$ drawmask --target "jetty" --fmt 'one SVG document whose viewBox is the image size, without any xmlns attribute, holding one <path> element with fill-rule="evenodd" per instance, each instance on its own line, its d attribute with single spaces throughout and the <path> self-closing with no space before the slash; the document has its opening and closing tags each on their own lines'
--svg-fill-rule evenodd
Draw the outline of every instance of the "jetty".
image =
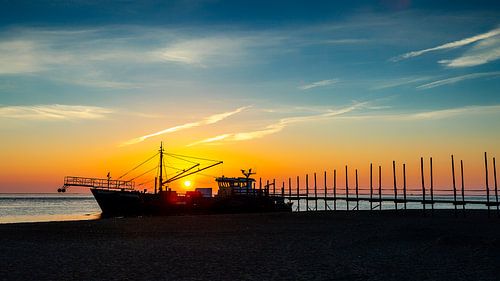
<svg viewBox="0 0 500 281">
<path fill-rule="evenodd" d="M 494 210 L 500 218 L 500 208 L 495 157 L 492 158 L 493 170 L 493 186 L 490 185 L 489 156 L 484 152 L 485 187 L 481 189 L 466 189 L 464 182 L 464 162 L 460 159 L 459 172 L 458 176 L 454 155 L 451 155 L 451 168 L 452 188 L 436 188 L 434 184 L 433 161 L 431 156 L 429 160 L 429 174 L 430 182 L 425 181 L 424 157 L 420 157 L 420 169 L 421 185 L 417 188 L 411 188 L 407 185 L 406 176 L 406 164 L 402 163 L 402 182 L 398 182 L 396 170 L 396 162 L 392 161 L 392 171 L 393 183 L 392 187 L 382 186 L 382 167 L 378 166 L 375 172 L 372 162 L 369 169 L 369 187 L 361 188 L 359 185 L 358 170 L 355 169 L 354 185 L 350 185 L 349 178 L 349 166 L 345 166 L 344 175 L 345 183 L 342 187 L 337 183 L 338 173 L 335 169 L 331 174 L 324 170 L 322 179 L 316 173 L 312 174 L 312 180 L 308 173 L 302 180 L 299 176 L 281 182 L 279 187 L 275 179 L 264 181 L 259 177 L 258 186 L 254 182 L 254 189 L 263 190 L 271 196 L 277 198 L 283 198 L 293 203 L 294 211 L 300 212 L 317 211 L 335 211 L 340 210 L 353 211 L 360 210 L 360 203 L 364 203 L 365 209 L 374 211 L 391 209 L 396 210 L 407 210 L 410 204 L 421 208 L 422 214 L 426 215 L 428 210 L 432 211 L 439 206 L 449 209 L 453 209 L 456 217 L 460 210 L 464 216 L 469 205 L 473 208 L 484 208 L 488 210 L 488 217 Z M 457 176 L 460 180 L 460 184 L 457 184 Z"/>
</svg>

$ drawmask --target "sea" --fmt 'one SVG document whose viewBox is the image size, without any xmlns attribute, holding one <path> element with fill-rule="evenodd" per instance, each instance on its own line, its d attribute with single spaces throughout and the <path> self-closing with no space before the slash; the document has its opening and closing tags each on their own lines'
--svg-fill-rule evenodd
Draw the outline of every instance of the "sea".
<svg viewBox="0 0 500 281">
<path fill-rule="evenodd" d="M 42 222 L 53 221 L 90 220 L 100 218 L 101 211 L 97 203 L 91 194 L 47 193 L 48 194 L 0 194 L 0 223 Z"/>
<path fill-rule="evenodd" d="M 36 222 L 59 221 L 84 220 L 90 220 L 99 219 L 101 214 L 100 208 L 91 194 L 52 193 L 48 194 L 0 194 L 0 224 L 11 223 Z M 300 204 L 293 200 L 293 211 L 335 210 L 362 210 L 379 209 L 378 203 L 374 202 L 370 207 L 370 202 L 362 201 L 358 204 L 352 201 L 348 203 L 339 199 L 335 205 L 333 201 L 328 201 L 326 207 L 323 200 L 313 201 L 300 200 Z M 486 196 L 466 196 L 464 200 L 479 201 L 486 201 Z M 434 209 L 454 209 L 454 204 L 435 204 Z M 382 210 L 394 209 L 394 202 L 382 202 Z M 486 209 L 486 205 L 467 204 L 466 209 Z M 407 203 L 407 209 L 422 209 L 421 203 Z M 435 196 L 434 199 L 442 199 L 452 201 L 454 196 L 447 195 L 445 196 Z M 409 195 L 408 198 L 421 199 L 421 196 Z M 399 203 L 397 208 L 402 209 L 405 204 Z M 495 197 L 491 196 L 490 201 L 495 202 Z M 391 199 L 391 197 L 384 196 L 384 198 Z M 463 206 L 457 206 L 460 210 Z M 456 198 L 460 201 L 461 197 Z M 432 207 L 428 205 L 427 208 Z"/>
</svg>

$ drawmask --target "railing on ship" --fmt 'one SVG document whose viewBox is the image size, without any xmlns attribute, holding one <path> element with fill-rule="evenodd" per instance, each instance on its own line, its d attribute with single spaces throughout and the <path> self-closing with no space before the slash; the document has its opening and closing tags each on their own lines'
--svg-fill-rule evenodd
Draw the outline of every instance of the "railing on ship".
<svg viewBox="0 0 500 281">
<path fill-rule="evenodd" d="M 64 186 L 76 186 L 96 188 L 119 189 L 133 190 L 135 185 L 134 182 L 130 181 L 117 180 L 97 178 L 88 178 L 82 177 L 66 176 L 64 179 Z"/>
</svg>

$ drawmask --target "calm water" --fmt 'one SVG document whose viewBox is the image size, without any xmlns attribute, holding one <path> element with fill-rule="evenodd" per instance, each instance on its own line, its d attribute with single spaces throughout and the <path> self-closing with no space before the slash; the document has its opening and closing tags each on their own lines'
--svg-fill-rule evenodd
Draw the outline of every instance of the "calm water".
<svg viewBox="0 0 500 281">
<path fill-rule="evenodd" d="M 82 194 L 0 194 L 0 223 L 29 222 L 52 221 L 77 220 L 86 220 L 99 218 L 101 211 L 97 203 L 92 195 Z"/>
<path fill-rule="evenodd" d="M 53 221 L 78 220 L 87 220 L 96 219 L 100 217 L 101 210 L 92 195 L 88 194 L 0 194 L 0 223 L 32 222 Z M 482 201 L 486 200 L 485 196 L 466 196 L 465 200 Z M 435 209 L 454 209 L 452 204 L 435 204 Z M 359 210 L 369 210 L 370 206 L 369 202 L 359 201 Z M 338 210 L 346 210 L 346 202 L 338 199 L 336 206 Z M 421 209 L 422 205 L 418 203 L 408 203 L 406 208 L 413 209 Z M 485 205 L 466 205 L 466 209 L 486 209 Z M 394 203 L 388 202 L 384 202 L 381 209 L 394 209 Z M 306 211 L 306 200 L 301 200 L 300 205 L 300 211 Z M 318 210 L 324 210 L 324 201 L 318 200 Z M 435 199 L 445 199 L 452 200 L 453 196 L 435 196 Z M 316 206 L 314 201 L 309 201 L 309 210 L 314 210 Z M 356 202 L 349 202 L 349 209 L 353 209 L 356 205 Z M 329 201 L 327 208 L 333 210 L 333 201 Z M 297 212 L 297 202 L 294 201 L 293 209 Z M 408 198 L 421 198 L 418 196 L 408 196 Z M 491 195 L 490 200 L 495 202 L 495 198 Z M 398 208 L 403 208 L 403 204 L 398 204 Z M 372 204 L 375 207 L 377 203 Z M 426 208 L 430 208 L 429 204 Z M 462 206 L 457 207 L 462 209 Z"/>
</svg>

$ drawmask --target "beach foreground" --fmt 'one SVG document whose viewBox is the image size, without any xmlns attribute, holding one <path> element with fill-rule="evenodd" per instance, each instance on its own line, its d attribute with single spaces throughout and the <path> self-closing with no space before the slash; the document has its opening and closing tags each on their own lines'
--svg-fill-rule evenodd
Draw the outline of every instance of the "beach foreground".
<svg viewBox="0 0 500 281">
<path fill-rule="evenodd" d="M 128 218 L 103 219 L 92 221 L 10 224 L 0 225 L 0 275 L 3 280 L 374 280 L 500 280 L 500 220 L 493 216 L 489 220 L 485 212 L 468 213 L 466 218 L 455 218 L 452 211 L 439 211 L 433 216 L 422 217 L 420 212 L 414 211 L 408 214 L 388 212 L 287 213 Z"/>
</svg>

